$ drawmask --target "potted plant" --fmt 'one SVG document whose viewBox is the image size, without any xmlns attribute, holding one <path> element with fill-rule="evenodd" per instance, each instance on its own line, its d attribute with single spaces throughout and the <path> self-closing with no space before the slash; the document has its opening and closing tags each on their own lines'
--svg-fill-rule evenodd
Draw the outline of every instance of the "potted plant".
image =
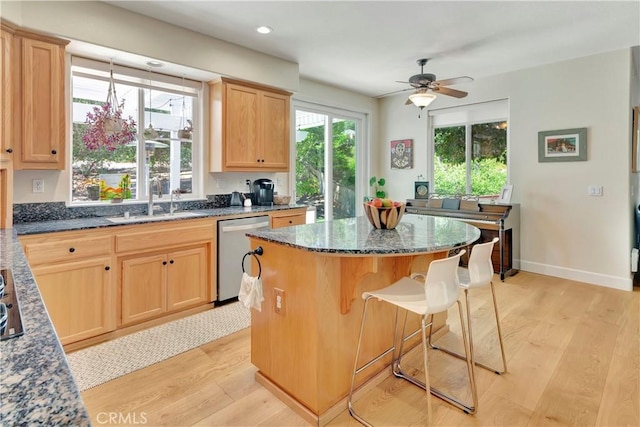
<svg viewBox="0 0 640 427">
<path fill-rule="evenodd" d="M 113 151 L 120 146 L 128 144 L 132 142 L 136 139 L 136 124 L 131 116 L 127 119 L 122 118 L 122 113 L 124 106 L 124 102 L 118 104 L 113 77 L 113 72 L 111 71 L 108 95 L 106 101 L 103 105 L 93 107 L 93 111 L 88 112 L 85 122 L 88 125 L 82 139 L 88 150 L 97 150 L 103 147 L 109 151 Z"/>
<path fill-rule="evenodd" d="M 386 182 L 384 178 L 378 178 L 374 176 L 372 176 L 369 181 L 370 187 L 372 187 L 374 191 L 373 192 L 373 197 L 376 198 L 385 198 L 386 196 L 386 191 L 382 188 L 385 184 Z"/>
</svg>

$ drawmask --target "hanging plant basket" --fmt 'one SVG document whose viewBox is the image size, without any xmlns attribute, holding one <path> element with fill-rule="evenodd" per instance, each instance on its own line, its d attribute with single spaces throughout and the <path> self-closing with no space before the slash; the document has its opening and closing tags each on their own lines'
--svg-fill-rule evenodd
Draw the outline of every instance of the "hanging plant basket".
<svg viewBox="0 0 640 427">
<path fill-rule="evenodd" d="M 122 119 L 122 111 L 124 107 L 124 101 L 120 104 L 118 104 L 113 77 L 113 72 L 111 71 L 109 83 L 109 89 L 107 99 L 105 105 L 93 107 L 93 112 L 88 112 L 85 122 L 88 125 L 82 139 L 87 149 L 92 150 L 96 150 L 103 148 L 109 151 L 113 151 L 120 146 L 128 144 L 135 141 L 137 132 L 135 122 L 131 116 L 127 119 Z"/>
</svg>

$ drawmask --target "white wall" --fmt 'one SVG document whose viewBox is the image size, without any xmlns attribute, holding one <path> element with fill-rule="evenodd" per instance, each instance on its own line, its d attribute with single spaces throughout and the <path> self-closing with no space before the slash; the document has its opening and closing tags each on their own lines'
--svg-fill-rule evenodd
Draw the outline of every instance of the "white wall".
<svg viewBox="0 0 640 427">
<path fill-rule="evenodd" d="M 521 203 L 521 269 L 623 289 L 631 289 L 630 266 L 630 250 L 634 232 L 630 214 L 633 208 L 630 181 L 630 130 L 631 50 L 621 50 L 481 79 L 459 88 L 469 91 L 469 96 L 461 101 L 441 96 L 429 107 L 434 108 L 505 98 L 510 101 L 509 134 L 509 182 L 514 185 L 512 202 Z M 419 173 L 426 173 L 426 118 L 417 119 L 417 108 L 404 106 L 405 95 L 382 100 L 381 106 L 380 142 L 384 154 L 378 167 L 379 173 L 387 178 L 389 192 L 396 199 L 410 198 L 413 194 L 413 182 Z M 587 127 L 588 162 L 538 163 L 537 135 L 539 131 Z M 415 147 L 414 170 L 392 170 L 389 166 L 389 140 L 413 138 Z M 605 189 L 602 197 L 587 196 L 587 185 L 601 185 Z"/>
</svg>

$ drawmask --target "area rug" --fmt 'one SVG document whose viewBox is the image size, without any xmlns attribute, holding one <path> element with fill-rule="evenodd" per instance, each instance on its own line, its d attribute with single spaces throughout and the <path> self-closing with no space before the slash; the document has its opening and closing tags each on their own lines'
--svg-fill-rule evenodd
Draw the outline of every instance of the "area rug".
<svg viewBox="0 0 640 427">
<path fill-rule="evenodd" d="M 83 391 L 159 362 L 250 326 L 250 311 L 239 302 L 235 302 L 187 317 L 68 354 L 67 358 L 79 389 Z"/>
</svg>

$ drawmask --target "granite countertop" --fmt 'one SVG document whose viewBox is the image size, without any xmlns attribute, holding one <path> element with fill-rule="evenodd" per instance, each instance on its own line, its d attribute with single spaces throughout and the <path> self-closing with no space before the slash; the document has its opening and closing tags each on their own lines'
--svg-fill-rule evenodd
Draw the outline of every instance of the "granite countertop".
<svg viewBox="0 0 640 427">
<path fill-rule="evenodd" d="M 91 424 L 83 402 L 74 380 L 65 355 L 48 315 L 14 229 L 0 230 L 0 268 L 7 268 L 11 269 L 22 315 L 22 320 L 25 331 L 24 335 L 0 342 L 0 425 L 7 426 L 32 425 L 65 425 L 82 426 Z"/>
<path fill-rule="evenodd" d="M 254 206 L 249 208 L 233 207 L 193 210 L 194 216 L 162 216 L 162 220 L 155 217 L 152 221 L 142 215 L 124 223 L 114 223 L 103 217 L 94 217 L 33 222 L 15 224 L 13 229 L 0 229 L 0 269 L 11 269 L 25 331 L 23 335 L 0 342 L 0 426 L 36 425 L 71 425 L 75 426 L 92 425 L 69 366 L 63 349 L 58 339 L 18 238 L 19 235 L 99 228 L 163 221 L 226 216 L 251 215 L 304 207 L 300 205 L 275 205 L 267 207 Z"/>
<path fill-rule="evenodd" d="M 341 254 L 360 255 L 375 254 L 379 255 L 429 253 L 468 245 L 480 238 L 480 230 L 473 226 L 451 218 L 409 214 L 405 214 L 394 230 L 379 230 L 374 228 L 365 217 L 350 218 L 278 229 L 260 230 L 247 233 L 249 237 L 315 252 Z"/>
<path fill-rule="evenodd" d="M 306 207 L 306 205 L 274 205 L 272 206 L 232 207 L 205 209 L 199 209 L 184 211 L 178 211 L 175 216 L 163 214 L 150 217 L 143 215 L 139 215 L 132 217 L 127 222 L 113 222 L 105 217 L 98 216 L 94 217 L 33 222 L 14 224 L 14 228 L 19 235 L 25 235 L 64 231 L 101 228 L 137 224 L 151 223 L 211 217 L 234 216 L 246 214 L 253 215 L 262 213 L 267 214 L 274 211 L 281 210 L 286 210 Z M 194 215 L 186 217 L 179 215 L 184 212 L 188 212 Z"/>
</svg>

